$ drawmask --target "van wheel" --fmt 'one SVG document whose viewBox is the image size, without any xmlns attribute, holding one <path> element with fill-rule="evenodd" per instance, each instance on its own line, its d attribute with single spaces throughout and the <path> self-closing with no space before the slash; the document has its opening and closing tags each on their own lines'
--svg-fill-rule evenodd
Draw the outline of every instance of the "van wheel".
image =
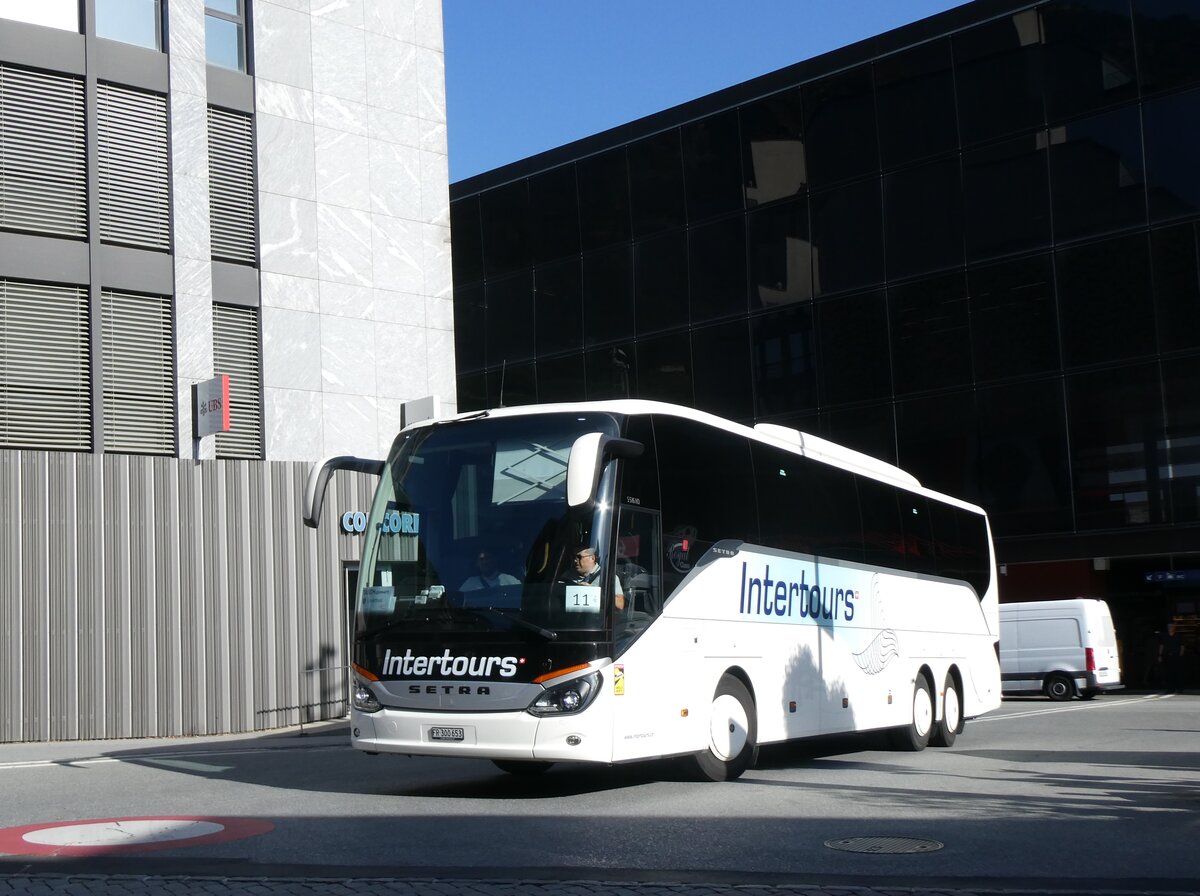
<svg viewBox="0 0 1200 896">
<path fill-rule="evenodd" d="M 689 758 L 692 769 L 702 780 L 723 781 L 736 779 L 757 760 L 755 709 L 753 699 L 744 684 L 734 676 L 726 674 L 719 681 L 709 712 L 709 747 Z"/>
<path fill-rule="evenodd" d="M 912 703 L 912 721 L 907 725 L 894 729 L 889 734 L 894 749 L 913 752 L 923 750 L 930 741 L 934 722 L 934 713 L 933 702 L 928 682 L 923 675 L 918 675 L 915 682 Z"/>
<path fill-rule="evenodd" d="M 949 747 L 953 745 L 958 734 L 963 730 L 964 722 L 961 697 L 954 677 L 948 674 L 945 682 L 943 704 L 943 715 L 933 728 L 929 743 L 937 747 Z"/>
<path fill-rule="evenodd" d="M 553 762 L 516 760 L 492 760 L 494 765 L 499 769 L 509 774 L 520 776 L 530 776 L 544 773 L 554 764 Z"/>
<path fill-rule="evenodd" d="M 1044 689 L 1047 696 L 1054 701 L 1068 701 L 1074 694 L 1074 683 L 1069 677 L 1060 673 L 1054 673 L 1046 678 Z"/>
</svg>

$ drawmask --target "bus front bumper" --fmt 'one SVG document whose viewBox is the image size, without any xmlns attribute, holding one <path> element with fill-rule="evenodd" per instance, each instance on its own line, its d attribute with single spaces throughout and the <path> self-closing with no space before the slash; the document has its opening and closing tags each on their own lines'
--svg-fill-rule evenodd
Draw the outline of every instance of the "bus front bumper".
<svg viewBox="0 0 1200 896">
<path fill-rule="evenodd" d="M 587 711 L 569 716 L 536 717 L 526 712 L 474 713 L 444 713 L 414 712 L 386 708 L 374 713 L 364 713 L 353 709 L 351 715 L 351 737 L 354 748 L 370 753 L 380 752 L 430 756 L 539 761 L 573 761 L 610 762 L 612 758 L 611 736 L 598 735 L 586 725 Z"/>
</svg>

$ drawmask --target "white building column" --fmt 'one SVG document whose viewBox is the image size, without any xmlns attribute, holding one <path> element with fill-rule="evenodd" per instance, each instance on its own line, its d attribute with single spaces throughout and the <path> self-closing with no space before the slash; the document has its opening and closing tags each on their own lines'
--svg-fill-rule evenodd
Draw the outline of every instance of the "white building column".
<svg viewBox="0 0 1200 896">
<path fill-rule="evenodd" d="M 213 296 L 210 233 L 209 180 L 205 35 L 205 9 L 203 0 L 171 0 L 168 33 L 170 88 L 169 96 L 174 244 L 179 446 L 180 456 L 211 460 L 215 455 L 215 439 L 194 440 L 192 424 L 192 385 L 213 376 Z"/>
</svg>

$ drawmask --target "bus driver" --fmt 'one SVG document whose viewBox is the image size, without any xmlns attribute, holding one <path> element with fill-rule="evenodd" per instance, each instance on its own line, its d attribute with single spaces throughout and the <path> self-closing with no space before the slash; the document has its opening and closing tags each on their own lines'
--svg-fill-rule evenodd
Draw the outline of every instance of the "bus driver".
<svg viewBox="0 0 1200 896">
<path fill-rule="evenodd" d="M 597 584 L 602 569 L 598 561 L 596 548 L 584 547 L 574 554 L 574 575 L 566 580 L 568 584 Z M 623 610 L 625 606 L 625 598 L 619 577 L 614 574 L 614 598 L 616 610 Z"/>
</svg>

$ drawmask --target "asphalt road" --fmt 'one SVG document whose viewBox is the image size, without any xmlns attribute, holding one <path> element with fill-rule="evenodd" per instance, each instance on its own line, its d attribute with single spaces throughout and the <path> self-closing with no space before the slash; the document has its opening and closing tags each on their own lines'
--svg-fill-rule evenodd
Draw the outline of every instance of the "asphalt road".
<svg viewBox="0 0 1200 896">
<path fill-rule="evenodd" d="M 896 754 L 876 736 L 827 739 L 764 749 L 759 764 L 736 783 L 693 783 L 664 761 L 611 768 L 562 765 L 535 779 L 509 777 L 486 762 L 361 755 L 349 748 L 345 722 L 232 738 L 0 745 L 0 894 L 22 875 L 104 875 L 215 875 L 288 879 L 376 879 L 419 878 L 425 880 L 624 881 L 623 889 L 671 881 L 711 887 L 753 884 L 769 887 L 887 888 L 1119 891 L 1200 892 L 1200 695 L 1114 695 L 1087 701 L 1008 700 L 997 713 L 969 722 L 953 748 Z M 114 827 L 130 839 L 113 840 Z"/>
</svg>

